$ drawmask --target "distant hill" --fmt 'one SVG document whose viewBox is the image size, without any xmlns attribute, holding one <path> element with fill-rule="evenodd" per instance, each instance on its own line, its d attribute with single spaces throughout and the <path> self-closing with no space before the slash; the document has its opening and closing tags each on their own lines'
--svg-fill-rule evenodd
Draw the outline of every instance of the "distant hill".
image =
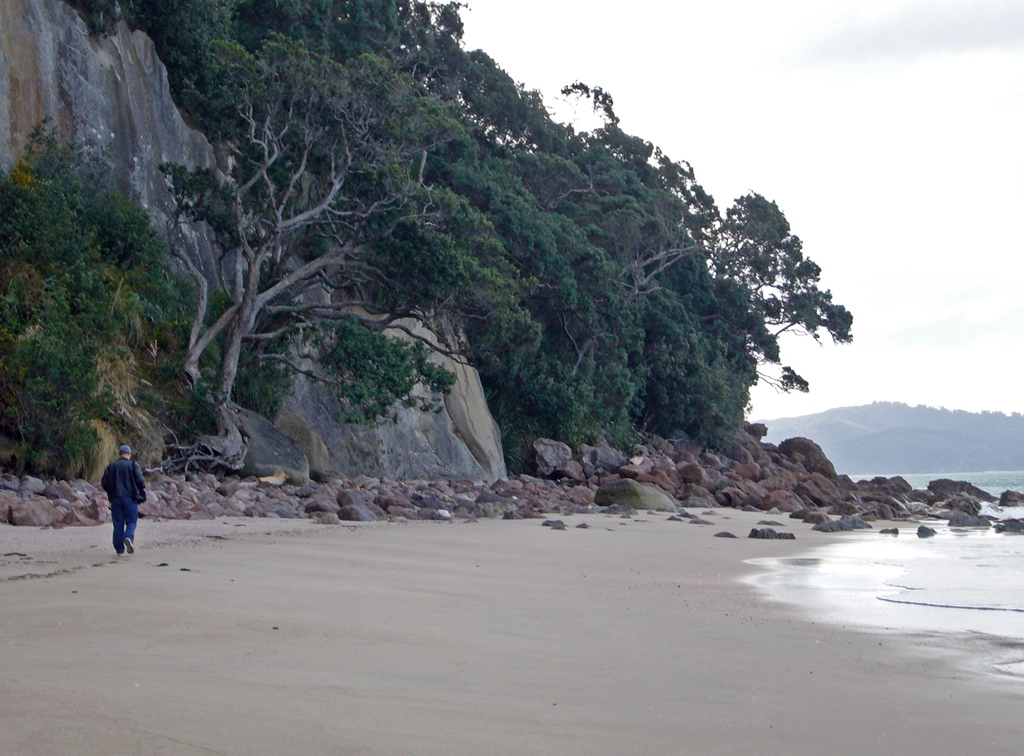
<svg viewBox="0 0 1024 756">
<path fill-rule="evenodd" d="M 869 405 L 837 408 L 813 415 L 764 421 L 769 431 L 765 440 L 776 444 L 790 437 L 804 436 L 817 442 L 833 462 L 838 472 L 854 475 L 860 474 L 939 473 L 1024 470 L 1024 415 L 989 412 L 976 413 L 886 402 L 877 402 Z"/>
</svg>

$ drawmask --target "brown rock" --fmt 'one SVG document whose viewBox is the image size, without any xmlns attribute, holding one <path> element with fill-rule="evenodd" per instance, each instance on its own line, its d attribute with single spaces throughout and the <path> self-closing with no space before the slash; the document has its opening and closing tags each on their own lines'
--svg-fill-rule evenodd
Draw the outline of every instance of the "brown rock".
<svg viewBox="0 0 1024 756">
<path fill-rule="evenodd" d="M 707 497 L 687 496 L 680 499 L 680 506 L 687 509 L 697 509 L 695 508 L 705 509 L 711 507 L 716 507 L 717 503 L 710 493 Z"/>
<path fill-rule="evenodd" d="M 878 503 L 874 508 L 865 513 L 865 517 L 869 514 L 874 516 L 882 520 L 895 520 L 898 516 L 895 510 L 886 503 Z"/>
<path fill-rule="evenodd" d="M 947 499 L 943 502 L 943 506 L 949 510 L 962 512 L 974 516 L 979 515 L 981 510 L 981 504 L 976 500 L 965 495 L 957 494 Z"/>
<path fill-rule="evenodd" d="M 706 499 L 710 501 L 714 501 L 714 496 L 709 489 L 698 485 L 685 484 L 678 487 L 676 493 L 678 497 L 693 497 Z"/>
<path fill-rule="evenodd" d="M 412 520 L 418 519 L 418 510 L 414 508 L 405 508 L 395 505 L 390 505 L 386 511 L 388 516 L 393 518 L 402 517 Z"/>
<path fill-rule="evenodd" d="M 47 485 L 44 481 L 33 476 L 26 475 L 21 479 L 20 492 L 23 494 L 35 494 L 42 495 Z"/>
<path fill-rule="evenodd" d="M 87 518 L 98 523 L 110 522 L 110 514 L 109 503 L 105 498 L 93 497 L 88 504 L 82 511 Z"/>
<path fill-rule="evenodd" d="M 805 505 L 798 495 L 791 491 L 778 489 L 769 492 L 763 499 L 761 503 L 761 509 L 767 511 L 775 508 L 784 513 L 791 513 L 799 511 L 805 508 Z"/>
<path fill-rule="evenodd" d="M 819 445 L 807 438 L 795 437 L 783 441 L 779 446 L 779 452 L 793 460 L 799 462 L 808 472 L 817 473 L 831 480 L 837 477 L 835 469 Z"/>
<path fill-rule="evenodd" d="M 313 497 L 308 500 L 304 507 L 304 511 L 309 514 L 318 513 L 335 513 L 339 507 L 336 500 L 326 499 L 322 497 Z"/>
<path fill-rule="evenodd" d="M 681 481 L 684 483 L 700 486 L 706 489 L 711 487 L 712 483 L 702 467 L 698 464 L 690 462 L 676 466 Z"/>
<path fill-rule="evenodd" d="M 833 482 L 821 473 L 814 472 L 798 481 L 795 491 L 800 497 L 813 503 L 818 506 L 826 507 L 835 505 L 840 502 L 841 496 L 839 489 Z"/>
<path fill-rule="evenodd" d="M 797 487 L 798 481 L 797 477 L 791 472 L 783 470 L 772 476 L 760 482 L 767 490 L 781 490 L 792 491 Z"/>
<path fill-rule="evenodd" d="M 768 427 L 763 423 L 744 423 L 743 430 L 756 441 L 759 441 L 767 435 L 768 431 Z"/>
<path fill-rule="evenodd" d="M 554 469 L 555 476 L 578 482 L 582 482 L 586 480 L 583 467 L 580 463 L 571 459 Z"/>
<path fill-rule="evenodd" d="M 670 493 L 674 491 L 676 487 L 673 482 L 664 471 L 657 470 L 650 473 L 640 474 L 636 477 L 637 482 L 648 484 L 656 485 Z"/>
<path fill-rule="evenodd" d="M 346 505 L 341 507 L 337 513 L 340 520 L 351 521 L 375 521 L 379 519 L 376 513 L 366 506 L 354 505 Z"/>
<path fill-rule="evenodd" d="M 233 496 L 239 489 L 242 483 L 236 478 L 226 478 L 216 489 L 217 493 L 224 497 Z"/>
<path fill-rule="evenodd" d="M 836 516 L 854 516 L 860 514 L 860 508 L 855 501 L 847 500 L 842 500 L 831 505 L 828 509 L 829 514 Z"/>
<path fill-rule="evenodd" d="M 908 494 L 914 489 L 906 480 L 899 476 L 895 476 L 891 478 L 878 476 L 868 481 L 862 480 L 857 483 L 857 489 L 863 492 L 866 491 L 883 495 L 895 496 Z"/>
<path fill-rule="evenodd" d="M 374 494 L 368 491 L 343 489 L 338 491 L 336 498 L 337 504 L 341 507 L 350 505 L 365 506 L 374 500 Z M 403 498 L 402 502 L 397 503 L 400 506 L 410 506 L 409 500 Z M 380 506 L 385 509 L 392 502 L 382 503 L 378 502 Z"/>
<path fill-rule="evenodd" d="M 11 500 L 9 510 L 9 521 L 11 525 L 42 527 L 51 525 L 59 519 L 54 505 L 47 499 L 33 497 L 27 497 Z"/>
<path fill-rule="evenodd" d="M 760 480 L 761 476 L 761 467 L 755 462 L 750 462 L 748 463 L 742 463 L 736 466 L 734 470 L 735 473 L 745 480 L 756 481 Z"/>
<path fill-rule="evenodd" d="M 649 459 L 645 459 L 637 464 L 632 463 L 621 466 L 618 471 L 620 476 L 624 478 L 638 479 L 640 475 L 651 473 L 653 470 L 653 462 Z"/>
<path fill-rule="evenodd" d="M 95 525 L 98 523 L 85 515 L 83 510 L 78 509 L 74 509 L 65 514 L 61 520 L 61 524 L 68 526 L 90 526 Z"/>
<path fill-rule="evenodd" d="M 706 466 L 717 470 L 722 467 L 721 459 L 716 455 L 705 450 L 700 456 L 701 462 Z"/>
</svg>

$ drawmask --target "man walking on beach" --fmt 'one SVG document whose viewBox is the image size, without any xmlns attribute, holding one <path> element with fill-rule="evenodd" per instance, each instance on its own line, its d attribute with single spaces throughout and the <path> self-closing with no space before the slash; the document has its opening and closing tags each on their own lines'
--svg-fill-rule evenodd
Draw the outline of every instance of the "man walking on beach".
<svg viewBox="0 0 1024 756">
<path fill-rule="evenodd" d="M 130 459 L 133 450 L 127 444 L 119 447 L 119 458 L 108 465 L 102 477 L 101 484 L 109 499 L 113 525 L 113 546 L 118 555 L 134 553 L 134 540 L 138 514 L 138 503 L 145 500 L 145 482 L 139 465 Z"/>
</svg>

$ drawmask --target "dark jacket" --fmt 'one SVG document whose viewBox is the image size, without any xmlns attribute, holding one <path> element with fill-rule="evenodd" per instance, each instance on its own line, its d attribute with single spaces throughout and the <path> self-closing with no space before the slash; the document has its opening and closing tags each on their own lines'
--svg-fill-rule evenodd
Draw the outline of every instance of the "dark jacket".
<svg viewBox="0 0 1024 756">
<path fill-rule="evenodd" d="M 102 477 L 101 484 L 110 501 L 120 497 L 127 497 L 139 502 L 145 490 L 145 482 L 141 469 L 137 463 L 125 458 L 119 458 L 108 465 Z"/>
</svg>

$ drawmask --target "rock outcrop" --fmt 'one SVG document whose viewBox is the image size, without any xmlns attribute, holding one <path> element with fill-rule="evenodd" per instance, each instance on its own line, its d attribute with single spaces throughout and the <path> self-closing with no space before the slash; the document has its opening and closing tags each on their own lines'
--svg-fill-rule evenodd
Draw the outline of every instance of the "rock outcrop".
<svg viewBox="0 0 1024 756">
<path fill-rule="evenodd" d="M 285 401 L 284 409 L 298 416 L 323 440 L 329 454 L 331 473 L 350 476 L 365 475 L 398 479 L 466 479 L 493 481 L 506 476 L 496 425 L 487 411 L 479 379 L 456 385 L 448 401 L 475 404 L 480 407 L 469 423 L 460 426 L 446 410 L 435 413 L 403 408 L 398 410 L 394 422 L 383 422 L 373 425 L 350 425 L 343 422 L 344 407 L 326 388 L 300 375 L 295 382 L 292 395 Z M 487 432 L 482 437 L 473 433 L 481 424 Z M 470 450 L 477 448 L 479 458 Z"/>
<path fill-rule="evenodd" d="M 307 457 L 290 438 L 279 430 L 268 421 L 256 413 L 241 409 L 236 414 L 241 433 L 248 438 L 248 445 L 240 475 L 258 477 L 282 477 L 287 482 L 297 486 L 304 486 L 309 483 L 309 465 Z"/>
<path fill-rule="evenodd" d="M 273 456 L 251 472 L 273 474 L 219 478 L 211 474 L 170 477 L 160 474 L 148 476 L 149 499 L 139 507 L 144 516 L 155 518 L 203 519 L 225 516 L 309 518 L 328 525 L 346 521 L 471 520 L 476 518 L 545 519 L 550 514 L 602 513 L 625 518 L 658 509 L 677 513 L 669 519 L 699 525 L 712 524 L 680 507 L 727 507 L 780 514 L 779 502 L 796 509 L 788 516 L 825 533 L 869 529 L 874 520 L 899 520 L 917 528 L 920 538 L 937 534 L 921 522 L 948 519 L 950 527 L 986 527 L 990 516 L 969 514 L 965 505 L 972 501 L 965 485 L 943 485 L 949 500 L 938 499 L 933 491 L 915 490 L 899 478 L 852 481 L 842 476 L 835 480 L 839 501 L 821 506 L 797 492 L 807 480 L 824 477 L 780 453 L 774 445 L 757 442 L 755 435 L 739 436 L 729 448 L 742 451 L 741 459 L 703 450 L 690 443 L 661 441 L 638 450 L 616 470 L 605 469 L 580 481 L 552 469 L 548 480 L 522 474 L 488 483 L 478 480 L 397 480 L 380 476 L 332 477 L 304 484 L 302 474 L 276 474 L 294 466 L 300 470 L 306 456 L 294 448 L 295 463 Z M 109 521 L 106 494 L 84 480 L 56 481 L 0 475 L 0 523 L 45 527 L 92 525 Z M 768 527 L 750 535 L 754 538 L 791 538 L 791 533 L 773 530 L 775 519 L 757 523 Z M 994 523 L 997 533 L 1016 533 L 1024 529 L 1024 521 L 1005 520 Z M 255 430 L 246 425 L 247 433 L 275 435 L 281 432 L 257 418 Z M 573 461 L 581 466 L 594 447 L 580 447 Z M 538 446 L 557 449 L 559 466 L 565 467 L 564 449 L 553 443 Z M 270 443 L 273 452 L 292 443 L 286 438 Z M 896 535 L 897 529 L 879 531 Z"/>
<path fill-rule="evenodd" d="M 58 0 L 0 0 L 0 168 L 6 170 L 15 162 L 26 145 L 32 130 L 46 119 L 68 140 L 95 150 L 109 160 L 122 189 L 148 210 L 158 228 L 163 227 L 172 207 L 171 197 L 158 166 L 162 162 L 174 162 L 193 167 L 214 167 L 214 151 L 204 136 L 187 125 L 171 99 L 165 67 L 157 57 L 152 39 L 119 23 L 107 37 L 90 36 L 84 21 L 72 7 Z M 183 233 L 176 243 L 189 246 L 191 256 L 210 281 L 219 280 L 209 240 L 201 230 Z"/>
</svg>

